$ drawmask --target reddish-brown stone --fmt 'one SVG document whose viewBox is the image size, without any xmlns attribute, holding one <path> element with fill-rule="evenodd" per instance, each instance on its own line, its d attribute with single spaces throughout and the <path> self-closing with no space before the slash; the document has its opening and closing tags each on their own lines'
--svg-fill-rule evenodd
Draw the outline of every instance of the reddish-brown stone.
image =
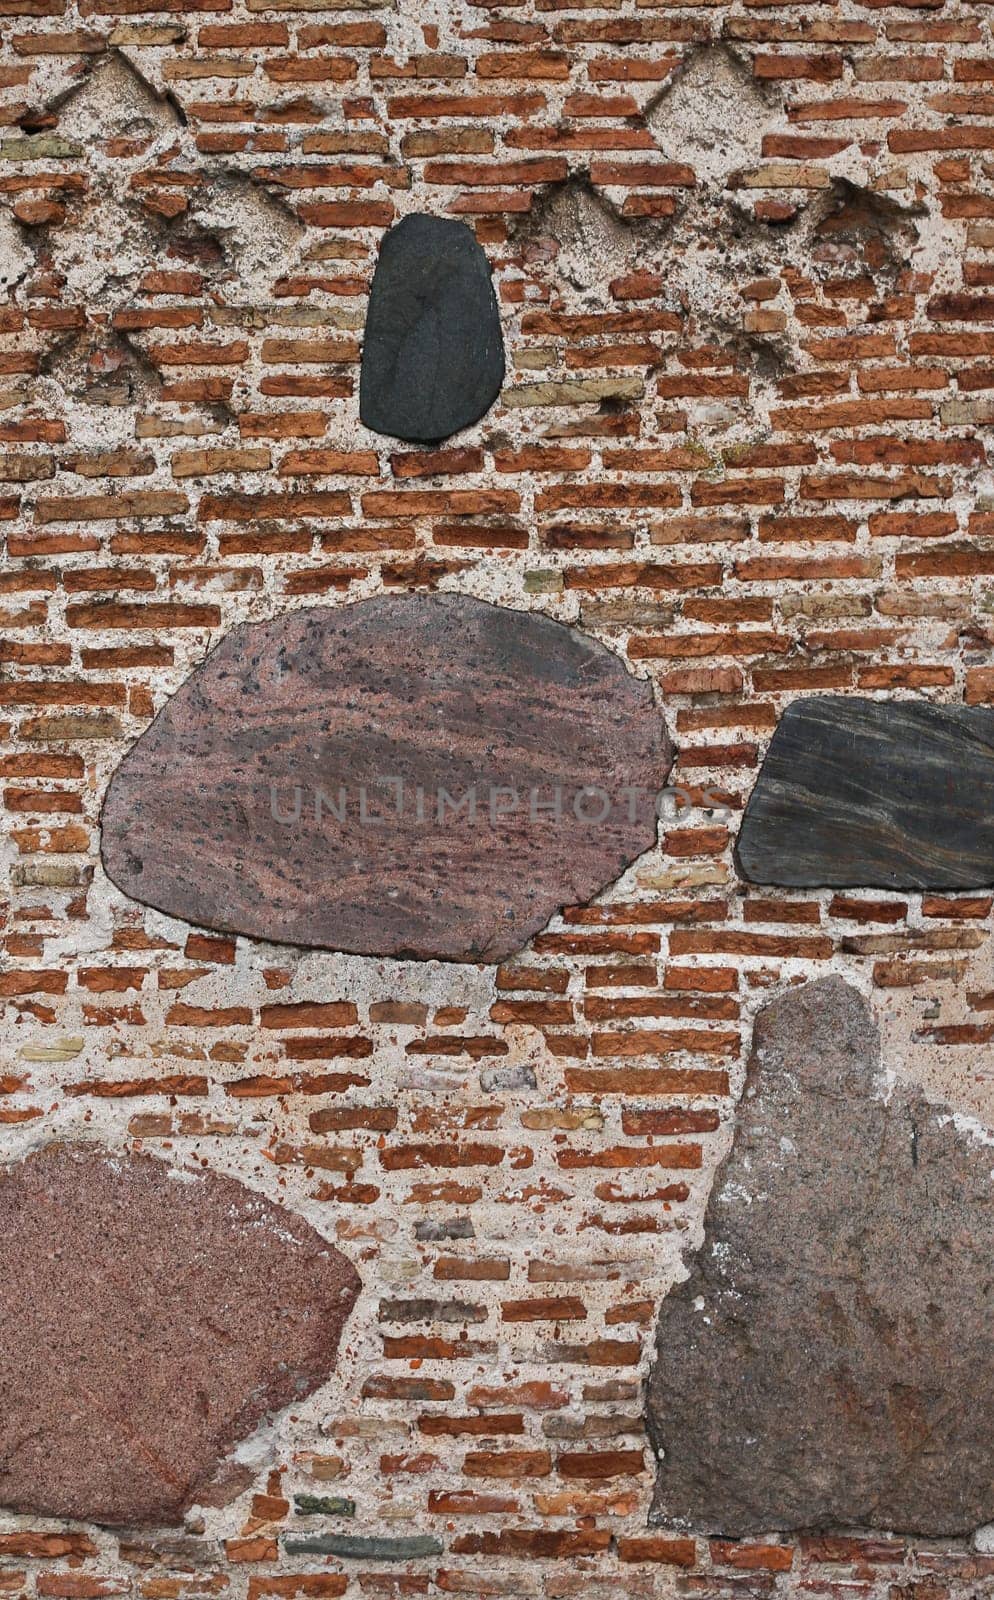
<svg viewBox="0 0 994 1600">
<path fill-rule="evenodd" d="M 300 1218 L 223 1175 L 174 1169 L 148 1155 L 114 1155 L 95 1146 L 51 1144 L 0 1174 L 0 1504 L 19 1512 L 110 1524 L 175 1523 L 190 1504 L 207 1500 L 232 1448 L 266 1417 L 315 1390 L 333 1371 L 341 1332 L 358 1294 L 359 1278 L 346 1258 Z"/>
<path fill-rule="evenodd" d="M 520 948 L 562 905 L 586 902 L 656 841 L 655 799 L 669 772 L 671 749 L 649 685 L 632 677 L 617 656 L 585 635 L 536 614 L 501 608 L 461 595 L 384 597 L 349 607 L 310 609 L 234 630 L 169 703 L 115 774 L 103 809 L 103 861 L 110 878 L 129 895 L 190 923 L 264 939 L 384 956 L 498 961 Z"/>
</svg>

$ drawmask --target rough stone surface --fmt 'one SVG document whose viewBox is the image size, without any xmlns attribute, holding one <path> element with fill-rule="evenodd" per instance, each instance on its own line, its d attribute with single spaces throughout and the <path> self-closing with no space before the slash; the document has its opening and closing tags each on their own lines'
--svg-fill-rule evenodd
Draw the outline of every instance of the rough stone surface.
<svg viewBox="0 0 994 1600">
<path fill-rule="evenodd" d="M 689 53 L 649 112 L 649 121 L 664 154 L 672 160 L 692 163 L 698 182 L 721 187 L 733 172 L 755 156 L 756 128 L 778 123 L 778 98 L 755 83 L 747 62 L 723 43 L 709 45 Z"/>
<path fill-rule="evenodd" d="M 379 599 L 344 609 L 315 608 L 233 631 L 161 713 L 114 776 L 104 805 L 102 852 L 108 875 L 129 895 L 197 925 L 267 939 L 368 954 L 495 962 L 521 947 L 564 904 L 585 903 L 656 840 L 655 795 L 667 778 L 671 749 L 649 685 L 633 678 L 613 654 L 584 635 L 537 615 L 449 595 Z"/>
<path fill-rule="evenodd" d="M 229 1451 L 268 1415 L 307 1395 L 331 1375 L 343 1326 L 359 1292 L 359 1278 L 345 1257 L 300 1219 L 229 1178 L 169 1168 L 149 1155 L 117 1156 L 89 1144 L 50 1144 L 0 1174 L 0 1504 L 10 1510 L 110 1524 L 171 1523 L 209 1487 Z"/>
<path fill-rule="evenodd" d="M 654 1509 L 655 1520 L 727 1534 L 846 1527 L 939 1536 L 964 1533 L 994 1518 L 994 1405 L 989 1378 L 994 1360 L 994 1196 L 991 1141 L 954 1124 L 950 1113 L 903 1084 L 889 1089 L 880 1069 L 879 1036 L 867 1002 L 843 980 L 833 976 L 789 991 L 759 1014 L 731 1153 L 718 1175 L 705 1217 L 705 1241 L 688 1278 L 664 1301 L 648 1398 L 650 1431 L 661 1453 Z"/>
<path fill-rule="evenodd" d="M 360 401 L 361 421 L 376 432 L 414 442 L 438 442 L 478 421 L 498 398 L 504 378 L 505 365 L 500 320 L 487 257 L 469 228 L 459 222 L 418 214 L 406 217 L 384 237 L 373 283 L 363 343 Z"/>
<path fill-rule="evenodd" d="M 751 882 L 774 885 L 965 889 L 994 883 L 994 711 L 983 708 L 817 696 L 792 704 L 783 715 L 745 812 L 737 847 L 738 866 Z"/>
</svg>

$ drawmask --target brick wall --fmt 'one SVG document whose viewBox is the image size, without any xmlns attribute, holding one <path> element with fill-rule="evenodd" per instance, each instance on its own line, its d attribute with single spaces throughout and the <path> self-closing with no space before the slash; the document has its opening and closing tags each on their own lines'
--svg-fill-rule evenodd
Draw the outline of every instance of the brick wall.
<svg viewBox="0 0 994 1600">
<path fill-rule="evenodd" d="M 364 1282 L 333 1382 L 259 1443 L 243 1495 L 173 1533 L 126 1535 L 0 1517 L 0 1594 L 58 1597 L 504 1595 L 536 1597 L 854 1595 L 920 1600 L 994 1593 L 994 1558 L 949 1545 L 829 1536 L 739 1545 L 647 1528 L 653 1471 L 640 1420 L 656 1310 L 699 1231 L 712 1174 L 729 1141 L 751 1016 L 771 988 L 834 969 L 877 997 L 891 1065 L 990 1121 L 991 897 L 758 891 L 736 881 L 729 844 L 779 712 L 792 697 L 820 690 L 990 702 L 994 511 L 984 428 L 994 413 L 994 44 L 984 3 L 670 5 L 649 0 L 271 0 L 0 0 L 0 519 L 0 713 L 2 800 L 0 1147 L 9 1158 L 50 1137 L 81 1135 L 227 1171 L 306 1216 L 353 1260 Z M 659 845 L 593 906 L 568 912 L 503 969 L 373 962 L 205 936 L 126 901 L 98 866 L 98 809 L 113 767 L 212 644 L 236 623 L 299 606 L 437 586 L 579 622 L 655 683 L 679 752 L 674 778 L 696 802 L 720 792 L 725 810 L 690 804 L 663 822 Z M 434 452 L 392 445 L 358 426 L 357 375 L 368 287 L 382 230 L 411 209 L 464 218 L 490 254 L 510 369 L 503 398 L 480 425 Z M 310 1530 L 373 1538 L 433 1534 L 444 1553 L 394 1566 L 378 1556 L 288 1557 L 280 1535 Z M 302 1517 L 295 1496 L 317 1494 L 355 1504 Z"/>
</svg>

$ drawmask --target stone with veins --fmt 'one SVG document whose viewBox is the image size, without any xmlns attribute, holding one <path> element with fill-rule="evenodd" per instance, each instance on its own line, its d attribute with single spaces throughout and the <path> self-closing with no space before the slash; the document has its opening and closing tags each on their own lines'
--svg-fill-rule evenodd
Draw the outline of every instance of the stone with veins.
<svg viewBox="0 0 994 1600">
<path fill-rule="evenodd" d="M 519 949 L 564 905 L 585 904 L 657 841 L 656 797 L 668 775 L 672 750 L 649 684 L 633 677 L 616 655 L 581 632 L 534 613 L 491 605 L 464 595 L 383 597 L 340 608 L 313 607 L 233 630 L 165 707 L 113 777 L 102 814 L 102 857 L 108 875 L 127 895 L 192 924 L 280 942 L 405 959 L 498 962 Z"/>
</svg>

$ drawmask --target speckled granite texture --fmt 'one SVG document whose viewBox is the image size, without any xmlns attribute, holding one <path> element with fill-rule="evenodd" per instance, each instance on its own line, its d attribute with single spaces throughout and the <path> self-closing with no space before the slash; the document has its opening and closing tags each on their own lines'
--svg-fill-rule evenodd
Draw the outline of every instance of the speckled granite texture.
<svg viewBox="0 0 994 1600">
<path fill-rule="evenodd" d="M 232 1449 L 270 1414 L 303 1399 L 332 1374 L 342 1330 L 358 1294 L 360 1279 L 348 1260 L 304 1221 L 229 1178 L 173 1167 L 146 1154 L 113 1155 L 92 1144 L 50 1144 L 0 1172 L 0 1506 L 11 1510 L 112 1525 L 176 1523 L 192 1501 L 207 1498 Z"/>
<path fill-rule="evenodd" d="M 994 1519 L 994 1400 L 989 1379 L 994 1361 L 994 1203 L 991 1138 L 955 1124 L 949 1111 L 906 1085 L 889 1089 L 881 1067 L 878 1029 L 866 1000 L 839 977 L 788 990 L 759 1014 L 731 1155 L 718 1173 L 706 1213 L 704 1241 L 687 1278 L 663 1301 L 648 1405 L 651 1436 L 661 1456 L 654 1509 L 657 1520 L 734 1537 L 776 1531 L 861 1528 L 931 1536 L 963 1535 Z"/>
</svg>

